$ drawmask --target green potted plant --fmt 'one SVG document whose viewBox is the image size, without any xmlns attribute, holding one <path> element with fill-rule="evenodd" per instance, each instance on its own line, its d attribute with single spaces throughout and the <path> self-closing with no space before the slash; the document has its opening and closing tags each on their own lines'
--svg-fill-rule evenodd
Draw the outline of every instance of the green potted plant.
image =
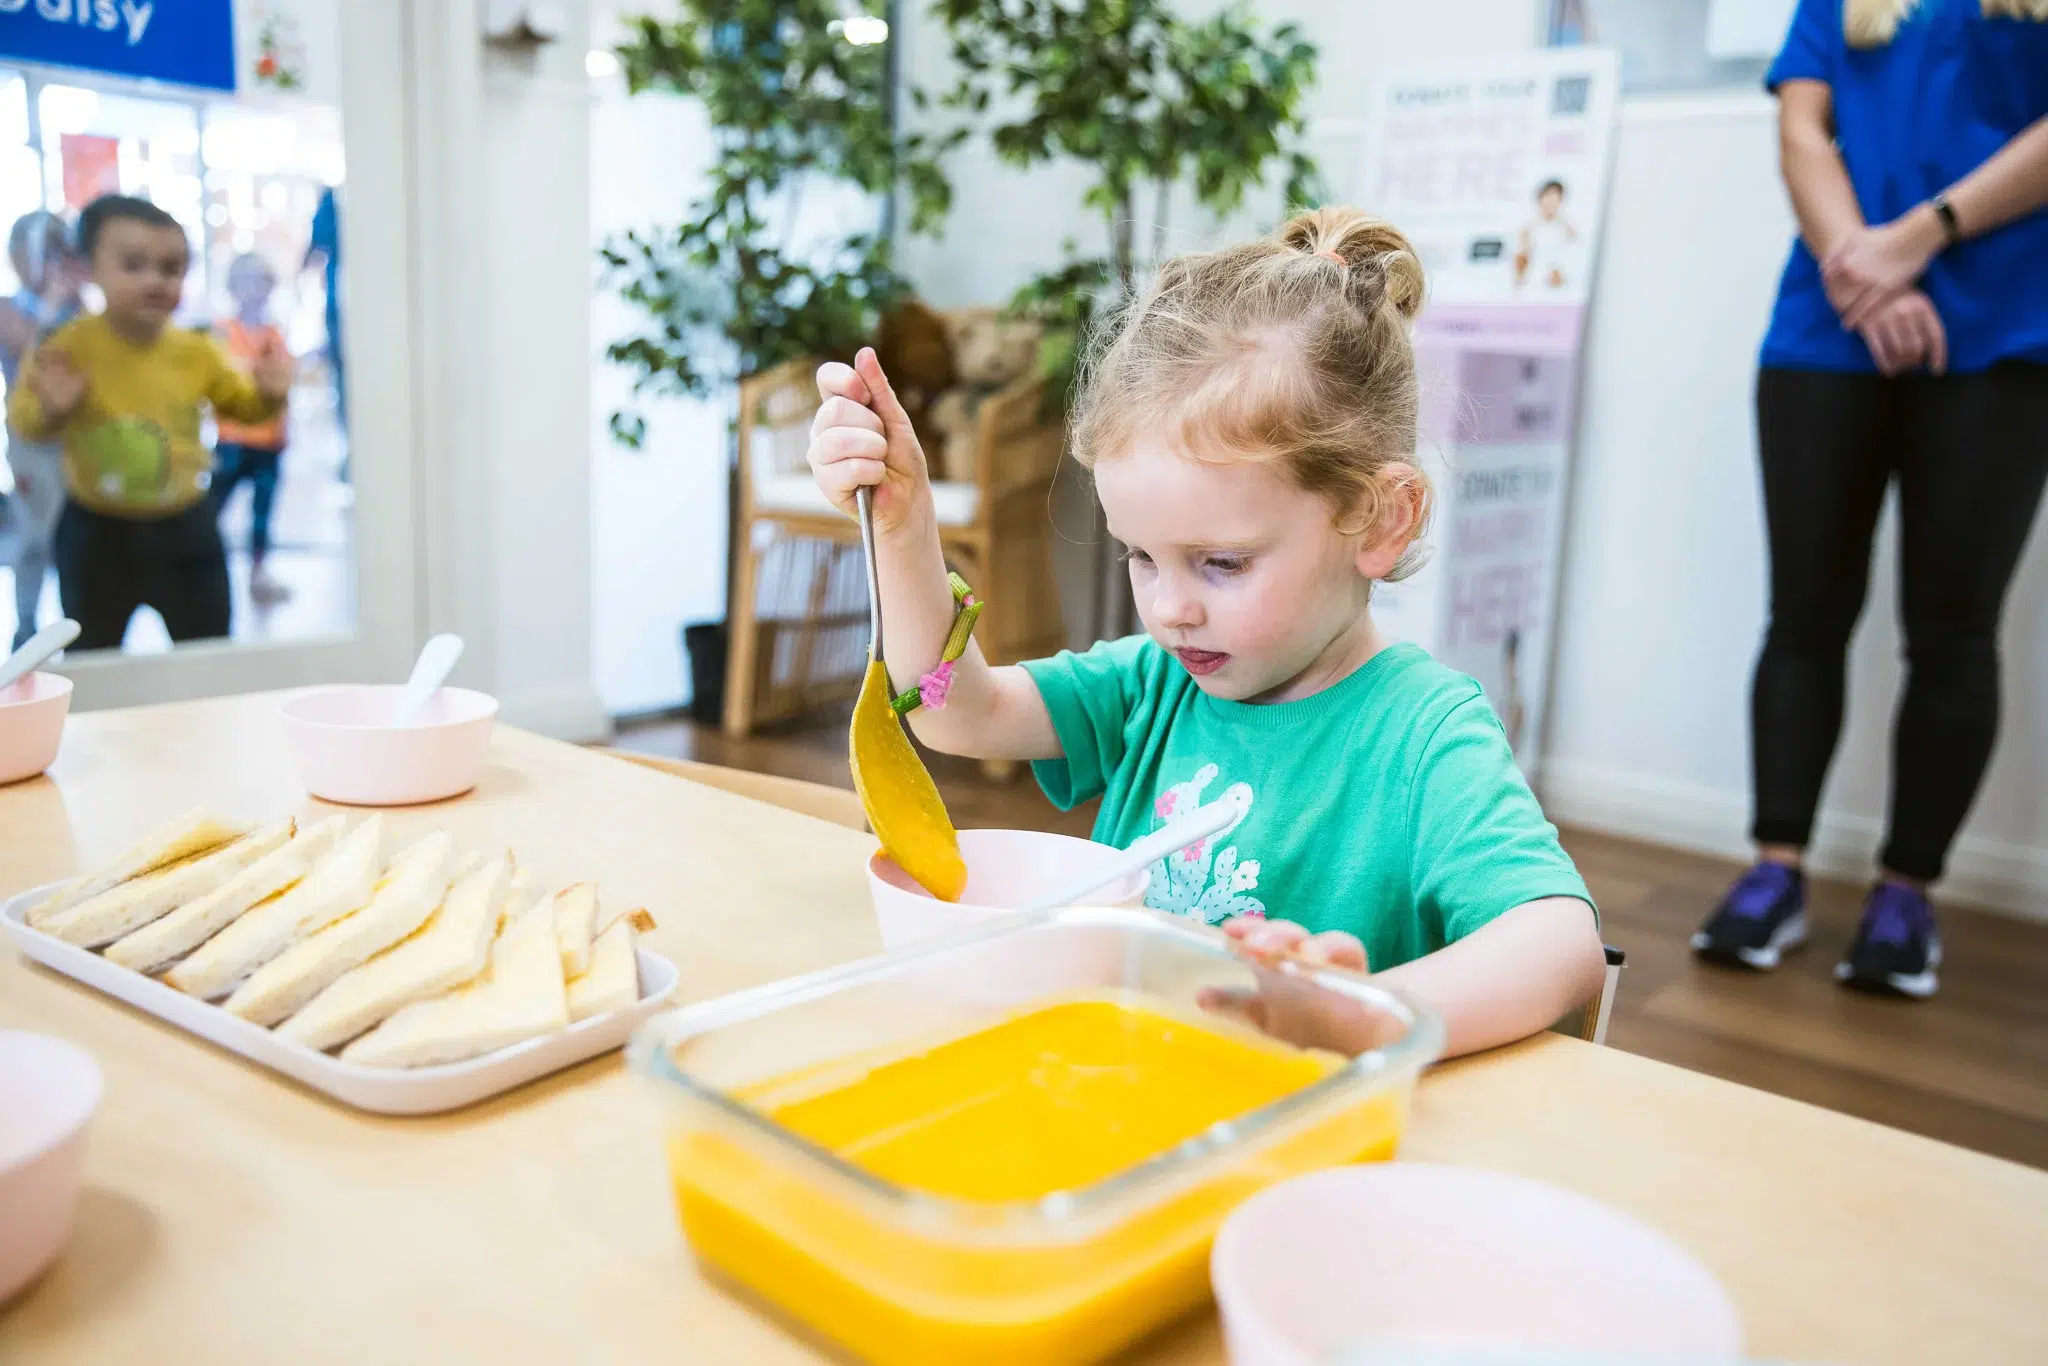
<svg viewBox="0 0 2048 1366">
<path fill-rule="evenodd" d="M 882 0 L 849 6 L 834 0 L 679 0 L 668 17 L 635 15 L 617 52 L 630 91 L 667 91 L 703 102 L 716 146 L 704 192 L 677 223 L 628 231 L 601 250 L 604 279 L 643 314 L 643 328 L 608 345 L 607 358 L 634 373 L 634 394 L 730 396 L 737 378 L 809 353 L 845 357 L 874 336 L 881 314 L 908 293 L 883 232 L 852 232 L 837 240 L 791 245 L 791 230 L 804 190 L 835 180 L 884 197 L 904 187 L 912 231 L 933 231 L 949 207 L 949 188 L 935 155 L 966 134 L 900 136 L 895 126 L 886 43 L 874 41 Z M 647 435 L 644 417 L 628 408 L 610 416 L 617 440 L 637 448 Z M 729 517 L 737 514 L 731 439 L 727 445 Z M 714 629 L 696 632 L 700 646 L 719 651 Z M 699 697 L 699 713 L 716 711 L 716 697 Z M 693 666 L 699 679 L 722 675 Z"/>
<path fill-rule="evenodd" d="M 1241 2 L 1199 20 L 1182 19 L 1165 0 L 935 0 L 932 11 L 945 22 L 960 79 L 938 102 L 941 108 L 973 117 L 1004 111 L 985 131 L 999 158 L 1021 168 L 1063 158 L 1087 163 L 1095 175 L 1082 203 L 1103 221 L 1106 249 L 1098 256 L 1076 256 L 1069 241 L 1068 260 L 1028 282 L 1011 301 L 1012 311 L 1039 321 L 1045 330 L 1041 359 L 1050 398 L 1063 403 L 1070 391 L 1077 349 L 1096 308 L 1129 295 L 1142 271 L 1164 258 L 1171 195 L 1184 187 L 1202 209 L 1218 217 L 1237 209 L 1250 191 L 1279 179 L 1280 199 L 1289 207 L 1311 206 L 1321 195 L 1316 167 L 1302 146 L 1305 95 L 1314 81 L 1317 52 L 1294 24 L 1262 25 Z M 1137 239 L 1139 197 L 1149 191 L 1153 199 L 1151 243 L 1143 254 Z"/>
</svg>

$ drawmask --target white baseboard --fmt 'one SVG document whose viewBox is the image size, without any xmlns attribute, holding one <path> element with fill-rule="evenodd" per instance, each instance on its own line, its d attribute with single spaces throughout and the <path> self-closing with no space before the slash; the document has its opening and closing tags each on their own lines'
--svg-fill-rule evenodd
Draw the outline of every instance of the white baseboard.
<svg viewBox="0 0 2048 1366">
<path fill-rule="evenodd" d="M 500 719 L 507 724 L 555 739 L 578 744 L 608 741 L 613 732 L 610 714 L 593 686 L 583 686 L 540 690 L 500 696 Z"/>
<path fill-rule="evenodd" d="M 1545 758 L 1538 783 L 1545 810 L 1555 822 L 1734 859 L 1750 858 L 1748 794 L 1678 782 L 1580 762 Z M 2048 920 L 2048 850 L 1977 838 L 1966 833 L 1955 843 L 1941 893 L 2028 919 Z M 1854 880 L 1871 876 L 1882 839 L 1882 824 L 1871 817 L 1823 810 L 1808 855 L 1809 867 L 1818 874 Z"/>
</svg>

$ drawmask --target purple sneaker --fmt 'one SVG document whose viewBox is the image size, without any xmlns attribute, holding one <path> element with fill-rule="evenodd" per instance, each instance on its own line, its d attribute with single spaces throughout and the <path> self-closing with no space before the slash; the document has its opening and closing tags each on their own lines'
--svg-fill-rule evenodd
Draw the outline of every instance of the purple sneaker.
<svg viewBox="0 0 2048 1366">
<path fill-rule="evenodd" d="M 1799 869 L 1764 861 L 1747 870 L 1731 887 L 1714 913 L 1691 939 L 1691 946 L 1697 955 L 1712 962 L 1761 970 L 1776 969 L 1784 952 L 1805 943 L 1807 936 L 1804 875 Z"/>
<path fill-rule="evenodd" d="M 1855 937 L 1844 959 L 1834 968 L 1837 981 L 1859 990 L 1924 999 L 1935 994 L 1938 986 L 1937 972 L 1942 960 L 1942 947 L 1930 901 L 1922 892 L 1901 883 L 1880 882 L 1870 893 Z"/>
</svg>

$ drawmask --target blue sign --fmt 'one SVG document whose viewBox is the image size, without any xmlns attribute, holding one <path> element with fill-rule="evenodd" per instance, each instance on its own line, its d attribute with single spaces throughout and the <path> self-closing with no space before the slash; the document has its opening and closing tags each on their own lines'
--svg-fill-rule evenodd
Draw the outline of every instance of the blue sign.
<svg viewBox="0 0 2048 1366">
<path fill-rule="evenodd" d="M 236 84 L 234 0 L 0 0 L 0 58 L 83 69 L 127 77 L 147 78 L 188 86 L 233 91 Z"/>
</svg>

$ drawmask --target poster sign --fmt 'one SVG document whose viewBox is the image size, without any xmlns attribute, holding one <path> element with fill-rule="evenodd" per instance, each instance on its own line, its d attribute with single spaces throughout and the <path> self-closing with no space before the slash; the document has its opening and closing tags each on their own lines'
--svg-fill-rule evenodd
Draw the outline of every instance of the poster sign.
<svg viewBox="0 0 2048 1366">
<path fill-rule="evenodd" d="M 237 0 L 239 85 L 242 96 L 275 96 L 336 106 L 340 102 L 339 0 Z"/>
<path fill-rule="evenodd" d="M 1606 196 L 1619 88 L 1619 61 L 1611 50 L 1573 47 L 1403 71 L 1376 83 L 1367 125 L 1363 200 L 1401 227 L 1415 244 L 1430 278 L 1430 295 L 1414 329 L 1422 398 L 1419 459 L 1440 494 L 1431 563 L 1410 581 L 1385 587 L 1376 600 L 1376 618 L 1388 635 L 1421 643 L 1441 661 L 1478 679 L 1501 717 L 1517 756 L 1532 776 L 1540 748 L 1569 457 L 1575 424 L 1580 344 Z"/>
<path fill-rule="evenodd" d="M 231 92 L 236 84 L 234 0 L 0 0 L 0 57 Z"/>
</svg>

